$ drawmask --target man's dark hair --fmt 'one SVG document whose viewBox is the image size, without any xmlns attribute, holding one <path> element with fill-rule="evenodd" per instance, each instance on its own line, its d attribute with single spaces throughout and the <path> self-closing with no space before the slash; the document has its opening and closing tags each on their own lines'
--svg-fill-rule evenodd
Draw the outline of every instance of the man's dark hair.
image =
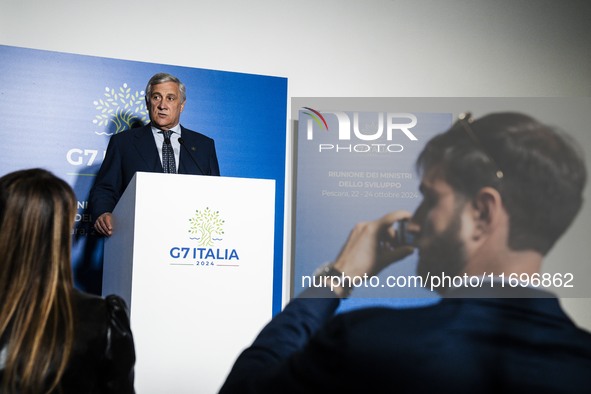
<svg viewBox="0 0 591 394">
<path fill-rule="evenodd" d="M 533 249 L 545 255 L 573 221 L 582 205 L 583 199 L 582 193 L 586 182 L 586 170 L 582 151 L 569 136 L 555 128 L 542 124 L 529 116 L 517 113 L 495 113 L 473 121 L 460 120 L 447 131 L 430 140 L 417 160 L 417 169 L 424 174 L 435 170 L 437 175 L 451 185 L 455 191 L 471 200 L 482 187 L 491 186 L 499 191 L 510 218 L 509 247 L 515 250 Z"/>
</svg>

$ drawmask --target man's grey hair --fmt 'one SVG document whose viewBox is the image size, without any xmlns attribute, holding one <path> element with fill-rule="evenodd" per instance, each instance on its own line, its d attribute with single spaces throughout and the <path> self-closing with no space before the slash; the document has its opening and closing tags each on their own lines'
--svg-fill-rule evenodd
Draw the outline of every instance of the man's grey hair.
<svg viewBox="0 0 591 394">
<path fill-rule="evenodd" d="M 146 92 L 145 99 L 146 97 L 146 102 L 149 106 L 152 89 L 153 86 L 159 84 L 167 82 L 173 82 L 178 84 L 180 92 L 181 98 L 181 103 L 184 103 L 186 99 L 186 88 L 184 84 L 176 77 L 170 74 L 166 73 L 158 73 L 151 77 L 147 84 L 146 88 Z"/>
</svg>

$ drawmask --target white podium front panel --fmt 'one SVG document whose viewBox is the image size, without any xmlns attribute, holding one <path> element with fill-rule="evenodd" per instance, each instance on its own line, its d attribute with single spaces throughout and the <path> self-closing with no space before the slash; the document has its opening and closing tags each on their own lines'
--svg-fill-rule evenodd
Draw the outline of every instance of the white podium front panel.
<svg viewBox="0 0 591 394">
<path fill-rule="evenodd" d="M 148 173 L 137 173 L 114 212 L 115 234 L 105 244 L 105 261 L 104 294 L 116 292 L 127 298 L 131 311 L 131 322 L 136 348 L 136 388 L 138 393 L 214 393 L 218 391 L 239 353 L 250 344 L 258 332 L 272 317 L 275 181 L 269 180 Z M 135 198 L 126 195 L 135 193 Z"/>
</svg>

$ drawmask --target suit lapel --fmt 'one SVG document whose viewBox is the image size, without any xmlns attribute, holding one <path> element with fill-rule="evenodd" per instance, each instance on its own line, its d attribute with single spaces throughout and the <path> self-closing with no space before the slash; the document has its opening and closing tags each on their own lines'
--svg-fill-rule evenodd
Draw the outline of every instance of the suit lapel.
<svg viewBox="0 0 591 394">
<path fill-rule="evenodd" d="M 142 159 L 150 170 L 154 172 L 163 172 L 163 169 L 155 142 L 152 132 L 150 123 L 149 124 L 140 128 L 134 129 L 134 146 L 138 154 Z"/>
<path fill-rule="evenodd" d="M 197 160 L 197 148 L 194 144 L 193 138 L 189 135 L 190 133 L 181 124 L 181 138 L 183 138 L 185 145 L 180 147 L 179 163 L 179 167 L 178 172 L 182 174 L 188 174 L 201 175 L 201 172 L 196 166 L 193 162 L 193 160 Z M 186 150 L 191 150 L 193 153 L 193 158 L 189 157 L 189 152 Z"/>
</svg>

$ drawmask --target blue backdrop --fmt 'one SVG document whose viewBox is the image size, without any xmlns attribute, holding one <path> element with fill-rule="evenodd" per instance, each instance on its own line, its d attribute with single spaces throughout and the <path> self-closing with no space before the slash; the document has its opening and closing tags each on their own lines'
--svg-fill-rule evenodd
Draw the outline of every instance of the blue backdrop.
<svg viewBox="0 0 591 394">
<path fill-rule="evenodd" d="M 92 228 L 93 219 L 86 212 L 88 194 L 103 158 L 110 135 L 128 129 L 133 123 L 149 121 L 144 101 L 145 86 L 150 77 L 157 72 L 167 72 L 179 77 L 187 87 L 187 103 L 180 120 L 183 126 L 210 136 L 215 140 L 222 176 L 275 179 L 276 185 L 273 313 L 281 309 L 284 207 L 287 88 L 287 78 L 256 75 L 110 59 L 4 46 L 0 46 L 0 132 L 3 150 L 0 160 L 0 175 L 19 169 L 35 167 L 46 168 L 70 183 L 75 190 L 79 205 L 75 228 L 73 265 L 77 288 L 100 294 L 102 267 L 102 239 L 94 235 Z"/>
</svg>

